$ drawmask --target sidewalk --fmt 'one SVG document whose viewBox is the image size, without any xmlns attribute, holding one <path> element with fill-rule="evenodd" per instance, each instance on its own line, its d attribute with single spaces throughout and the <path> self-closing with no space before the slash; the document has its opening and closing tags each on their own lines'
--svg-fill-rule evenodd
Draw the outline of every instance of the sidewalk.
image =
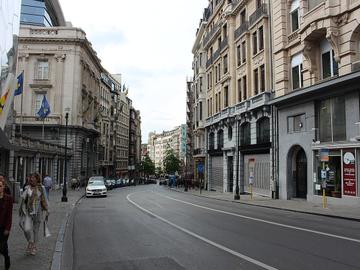
<svg viewBox="0 0 360 270">
<path fill-rule="evenodd" d="M 199 189 L 190 189 L 186 192 L 195 196 L 200 196 L 220 200 L 226 201 L 230 201 L 236 203 L 240 203 L 257 206 L 269 208 L 280 209 L 288 211 L 298 212 L 332 217 L 348 219 L 358 221 L 360 222 L 360 206 L 340 206 L 329 205 L 324 209 L 321 203 L 315 203 L 309 202 L 305 200 L 296 199 L 292 200 L 277 200 L 262 196 L 254 194 L 252 200 L 249 194 L 240 194 L 240 200 L 234 200 L 234 195 L 231 193 L 223 193 L 219 192 L 202 190 L 200 195 Z M 172 188 L 172 190 L 180 192 L 184 192 L 184 188 Z"/>
<path fill-rule="evenodd" d="M 38 252 L 35 256 L 27 255 L 25 251 L 27 243 L 23 233 L 19 226 L 19 221 L 18 212 L 19 204 L 14 204 L 12 229 L 11 230 L 10 237 L 8 242 L 9 246 L 9 251 L 11 259 L 11 270 L 22 270 L 26 269 L 30 270 L 34 269 L 39 270 L 46 270 L 50 269 L 57 239 L 60 228 L 66 218 L 68 213 L 71 211 L 75 204 L 84 194 L 84 190 L 83 189 L 79 191 L 68 190 L 67 194 L 68 202 L 61 202 L 62 190 L 54 190 L 50 191 L 50 210 L 49 223 L 48 223 L 51 235 L 48 239 L 43 236 L 43 228 L 41 225 L 38 247 Z M 0 269 L 3 269 L 3 260 L 1 255 L 0 264 Z"/>
</svg>

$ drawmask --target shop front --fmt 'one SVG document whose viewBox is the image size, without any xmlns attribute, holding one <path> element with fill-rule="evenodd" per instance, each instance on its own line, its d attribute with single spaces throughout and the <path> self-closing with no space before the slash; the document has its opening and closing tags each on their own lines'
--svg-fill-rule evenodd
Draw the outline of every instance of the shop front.
<svg viewBox="0 0 360 270">
<path fill-rule="evenodd" d="M 313 151 L 314 163 L 313 177 L 314 187 L 314 195 L 322 196 L 324 192 L 327 197 L 342 199 L 349 201 L 360 202 L 359 182 L 359 172 L 360 148 L 356 148 L 356 145 L 351 147 L 325 148 L 317 149 Z"/>
</svg>

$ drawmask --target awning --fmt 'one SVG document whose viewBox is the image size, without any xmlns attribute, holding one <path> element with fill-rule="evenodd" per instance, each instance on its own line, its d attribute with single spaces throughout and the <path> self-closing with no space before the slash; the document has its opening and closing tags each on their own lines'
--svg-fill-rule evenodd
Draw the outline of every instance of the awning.
<svg viewBox="0 0 360 270">
<path fill-rule="evenodd" d="M 9 150 L 14 148 L 14 147 L 10 142 L 7 136 L 4 131 L 0 128 L 0 148 L 2 148 L 9 149 Z"/>
</svg>

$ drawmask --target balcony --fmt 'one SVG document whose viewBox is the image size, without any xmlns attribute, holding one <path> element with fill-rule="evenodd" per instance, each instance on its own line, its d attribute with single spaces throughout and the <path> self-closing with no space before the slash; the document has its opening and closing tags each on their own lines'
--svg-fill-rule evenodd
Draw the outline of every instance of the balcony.
<svg viewBox="0 0 360 270">
<path fill-rule="evenodd" d="M 266 15 L 267 15 L 267 5 L 265 4 L 263 4 L 250 16 L 249 21 L 250 27 L 262 17 Z"/>
<path fill-rule="evenodd" d="M 203 42 L 203 46 L 206 47 L 206 46 L 209 42 L 215 35 L 220 29 L 220 28 L 219 24 L 216 24 L 208 33 L 204 38 Z"/>
<path fill-rule="evenodd" d="M 23 124 L 31 125 L 38 125 L 43 123 L 43 121 L 45 125 L 60 125 L 61 123 L 61 116 L 56 116 L 52 115 L 45 117 L 47 118 L 42 119 L 37 116 L 22 116 L 22 120 L 21 117 L 21 115 L 17 115 L 15 120 L 16 124 L 20 124 L 21 120 Z"/>
<path fill-rule="evenodd" d="M 241 37 L 244 33 L 248 31 L 249 26 L 249 22 L 247 21 L 246 21 L 243 23 L 235 30 L 234 35 L 235 40 L 236 40 Z"/>
<path fill-rule="evenodd" d="M 199 155 L 205 155 L 205 150 L 202 148 L 196 148 L 198 149 L 194 149 L 193 154 L 194 156 Z"/>
<path fill-rule="evenodd" d="M 225 49 L 228 45 L 228 37 L 226 37 L 221 41 L 220 46 L 220 51 L 224 51 L 222 50 Z"/>
<path fill-rule="evenodd" d="M 271 93 L 269 92 L 263 92 L 251 98 L 250 97 L 249 103 L 250 101 L 249 108 L 250 110 L 267 104 L 271 97 Z"/>
<path fill-rule="evenodd" d="M 206 68 L 208 68 L 213 62 L 213 56 L 212 56 L 207 60 L 206 64 Z"/>
</svg>

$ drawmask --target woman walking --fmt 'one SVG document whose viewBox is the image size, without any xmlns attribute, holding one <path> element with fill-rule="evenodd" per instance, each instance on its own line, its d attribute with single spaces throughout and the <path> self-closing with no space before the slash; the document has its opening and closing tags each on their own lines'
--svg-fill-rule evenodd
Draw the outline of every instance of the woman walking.
<svg viewBox="0 0 360 270">
<path fill-rule="evenodd" d="M 11 196 L 5 193 L 5 188 L 6 184 L 4 178 L 0 178 L 0 252 L 4 257 L 5 265 L 5 269 L 8 270 L 10 267 L 10 259 L 8 251 L 8 243 L 7 243 L 9 236 L 10 231 L 12 222 L 12 215 L 13 201 Z"/>
<path fill-rule="evenodd" d="M 23 230 L 28 243 L 26 252 L 32 255 L 35 255 L 37 251 L 36 245 L 38 241 L 40 225 L 43 220 L 44 222 L 43 212 L 46 212 L 46 219 L 49 215 L 48 208 L 48 202 L 46 198 L 46 192 L 44 186 L 41 185 L 41 180 L 39 174 L 33 173 L 30 178 L 29 185 L 26 186 L 24 191 L 22 195 L 22 198 L 19 210 L 20 220 L 20 226 Z"/>
</svg>

